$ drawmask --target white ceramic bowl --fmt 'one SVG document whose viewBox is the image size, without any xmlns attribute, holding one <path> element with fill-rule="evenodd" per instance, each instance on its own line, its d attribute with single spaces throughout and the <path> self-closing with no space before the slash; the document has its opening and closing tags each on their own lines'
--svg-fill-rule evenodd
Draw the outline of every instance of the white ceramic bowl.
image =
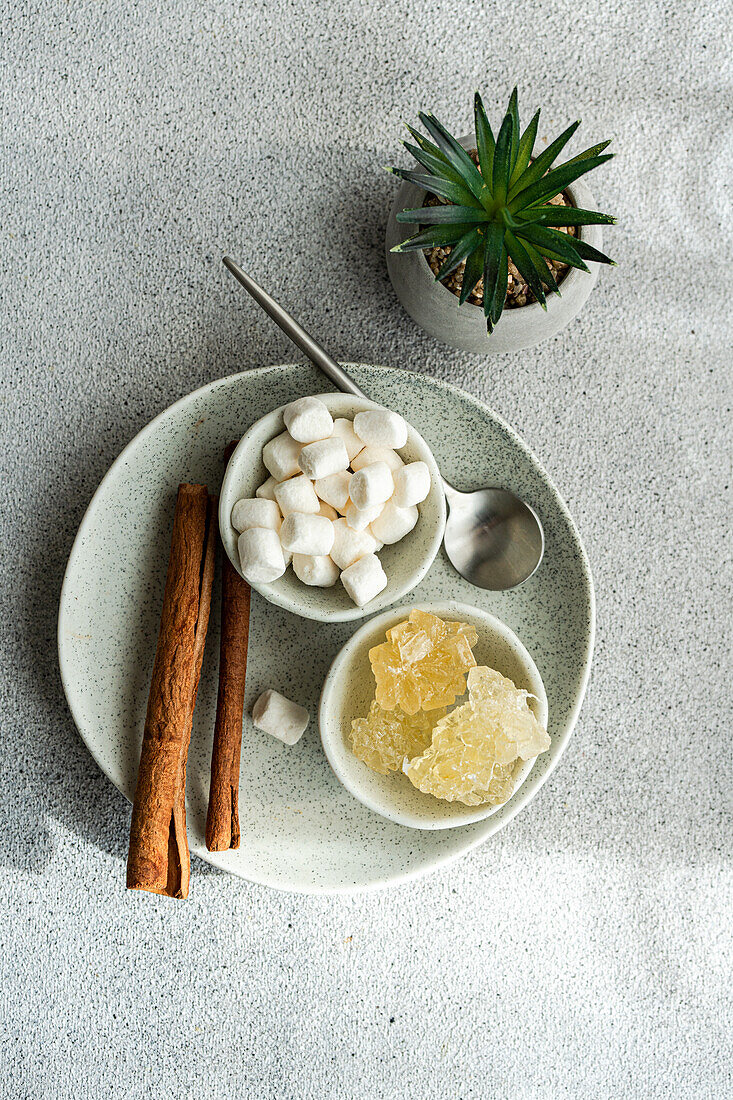
<svg viewBox="0 0 733 1100">
<path fill-rule="evenodd" d="M 339 580 L 332 588 L 309 587 L 298 580 L 291 568 L 274 583 L 251 585 L 268 601 L 304 618 L 326 621 L 355 620 L 378 612 L 403 597 L 419 583 L 430 568 L 442 541 L 446 518 L 446 505 L 439 471 L 430 448 L 414 428 L 408 424 L 408 441 L 399 452 L 406 462 L 422 460 L 429 466 L 431 477 L 431 490 L 426 500 L 419 505 L 420 518 L 414 529 L 401 542 L 381 549 L 379 556 L 388 579 L 387 588 L 363 608 L 355 607 Z M 257 488 L 268 476 L 261 457 L 264 445 L 284 430 L 282 405 L 256 422 L 241 439 L 228 465 L 220 493 L 219 522 L 224 549 L 236 570 L 241 573 L 237 548 L 237 533 L 230 522 L 233 505 L 242 497 L 253 497 Z M 333 416 L 352 419 L 359 411 L 381 407 L 374 402 L 343 393 L 318 394 Z"/>
<path fill-rule="evenodd" d="M 547 697 L 538 669 L 528 652 L 510 628 L 494 616 L 477 608 L 451 602 L 440 602 L 392 609 L 370 620 L 358 630 L 340 651 L 332 664 L 323 686 L 319 711 L 319 724 L 323 748 L 334 772 L 345 788 L 366 806 L 392 821 L 412 828 L 433 830 L 453 828 L 483 820 L 502 808 L 493 806 L 470 807 L 437 799 L 416 789 L 402 773 L 379 774 L 369 768 L 353 754 L 349 737 L 352 719 L 367 715 L 374 693 L 375 683 L 368 656 L 369 648 L 385 640 L 385 631 L 403 620 L 415 608 L 436 614 L 445 619 L 467 622 L 476 628 L 479 639 L 474 651 L 478 663 L 495 669 L 535 696 L 530 704 L 538 720 L 546 727 L 548 719 Z M 515 775 L 514 796 L 531 771 L 535 760 L 519 763 Z"/>
</svg>

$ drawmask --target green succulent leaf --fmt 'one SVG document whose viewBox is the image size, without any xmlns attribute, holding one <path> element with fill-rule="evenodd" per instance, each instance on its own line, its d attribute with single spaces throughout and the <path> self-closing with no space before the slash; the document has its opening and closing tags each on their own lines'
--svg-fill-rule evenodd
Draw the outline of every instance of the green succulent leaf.
<svg viewBox="0 0 733 1100">
<path fill-rule="evenodd" d="M 583 259 L 611 265 L 615 267 L 615 262 L 606 255 L 583 240 L 574 239 L 575 248 L 579 256 Z"/>
<path fill-rule="evenodd" d="M 510 97 L 507 112 L 512 118 L 512 123 L 511 158 L 512 172 L 516 163 L 520 137 L 520 123 L 518 111 L 518 100 L 517 87 L 515 86 Z"/>
<path fill-rule="evenodd" d="M 484 222 L 488 220 L 488 215 L 484 207 L 477 207 L 451 204 L 429 207 L 420 207 L 416 209 L 398 211 L 396 218 L 397 222 L 418 223 L 427 225 L 434 224 L 442 224 L 462 222 L 473 224 Z"/>
<path fill-rule="evenodd" d="M 548 264 L 540 252 L 527 240 L 523 238 L 522 242 L 533 265 L 541 281 L 553 292 L 559 292 L 558 285 Z"/>
<path fill-rule="evenodd" d="M 435 277 L 438 282 L 457 268 L 467 257 L 482 245 L 482 233 L 477 229 L 473 229 L 464 235 L 453 247 L 450 254 Z"/>
<path fill-rule="evenodd" d="M 504 118 L 497 138 L 493 164 L 492 183 L 493 199 L 502 203 L 506 202 L 511 171 L 511 152 L 513 128 L 513 121 L 512 116 L 508 111 Z"/>
<path fill-rule="evenodd" d="M 612 153 L 569 164 L 564 164 L 554 169 L 519 193 L 509 202 L 509 210 L 515 212 L 533 205 L 545 202 L 559 193 L 581 176 L 613 157 Z"/>
<path fill-rule="evenodd" d="M 446 159 L 438 146 L 429 141 L 420 131 L 406 123 L 406 128 L 421 149 L 425 152 L 433 156 L 443 160 L 447 163 Z"/>
<path fill-rule="evenodd" d="M 465 187 L 448 180 L 434 176 L 391 167 L 388 171 L 402 179 L 413 183 L 426 191 L 447 199 L 454 203 L 471 206 L 484 209 L 478 201 Z"/>
<path fill-rule="evenodd" d="M 480 198 L 485 182 L 468 153 L 453 136 L 449 134 L 433 115 L 420 113 L 419 118 L 449 162 L 462 175 L 465 184 L 476 198 Z"/>
<path fill-rule="evenodd" d="M 442 247 L 454 244 L 474 227 L 464 223 L 457 223 L 452 225 L 431 226 L 393 247 L 390 251 L 399 253 L 423 250 L 438 246 Z"/>
<path fill-rule="evenodd" d="M 517 158 L 512 173 L 510 181 L 510 188 L 522 174 L 530 162 L 538 128 L 538 124 L 540 115 L 540 110 L 538 110 L 522 135 L 519 142 Z"/>
<path fill-rule="evenodd" d="M 531 184 L 542 178 L 575 132 L 581 122 L 577 121 L 570 126 L 556 139 L 539 154 L 525 170 L 512 186 L 509 198 L 512 199 Z"/>
<path fill-rule="evenodd" d="M 476 91 L 474 101 L 474 108 L 475 126 L 478 154 L 482 177 L 486 188 L 492 179 L 495 141 L 480 94 Z"/>
<path fill-rule="evenodd" d="M 489 313 L 486 314 L 487 305 L 485 301 L 484 309 L 487 320 L 487 328 L 490 333 L 502 314 L 505 305 L 508 283 L 508 255 L 506 247 L 502 246 L 498 268 L 498 273 L 492 294 L 488 300 Z"/>
<path fill-rule="evenodd" d="M 509 254 L 523 279 L 529 286 L 538 302 L 546 309 L 546 296 L 542 282 L 523 244 L 511 231 L 506 230 L 506 242 Z"/>
<path fill-rule="evenodd" d="M 462 186 L 464 186 L 463 178 L 444 158 L 435 156 L 407 142 L 403 142 L 405 149 L 424 167 L 432 174 Z"/>
<path fill-rule="evenodd" d="M 593 146 L 565 162 L 565 164 L 570 164 L 595 157 L 602 153 L 608 146 L 611 142 L 611 139 Z"/>
<path fill-rule="evenodd" d="M 483 272 L 483 250 L 477 248 L 467 258 L 463 276 L 461 291 L 459 299 L 459 305 L 464 304 L 482 276 Z"/>
<path fill-rule="evenodd" d="M 525 211 L 516 212 L 515 217 L 518 221 L 535 223 L 546 226 L 572 226 L 598 224 L 616 224 L 616 219 L 609 215 L 580 208 L 556 205 L 532 206 Z"/>
<path fill-rule="evenodd" d="M 572 237 L 555 230 L 536 225 L 529 224 L 523 226 L 516 231 L 521 238 L 530 242 L 546 257 L 562 262 L 587 272 L 587 267 L 578 253 L 576 240 Z"/>
<path fill-rule="evenodd" d="M 505 232 L 503 226 L 493 223 L 488 230 L 484 247 L 483 267 L 484 289 L 484 312 L 488 322 L 492 322 L 495 309 L 495 299 L 498 293 L 497 288 L 503 280 L 504 290 L 501 302 L 502 309 L 506 294 L 506 287 L 508 279 L 508 266 L 504 242 Z"/>
</svg>

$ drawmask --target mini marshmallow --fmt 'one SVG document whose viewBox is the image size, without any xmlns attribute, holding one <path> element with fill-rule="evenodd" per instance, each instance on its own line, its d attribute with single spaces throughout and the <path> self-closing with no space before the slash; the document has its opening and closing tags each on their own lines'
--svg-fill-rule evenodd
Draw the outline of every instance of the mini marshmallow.
<svg viewBox="0 0 733 1100">
<path fill-rule="evenodd" d="M 334 533 L 334 540 L 330 555 L 336 566 L 340 569 L 345 570 L 355 562 L 366 555 L 375 553 L 377 549 L 381 548 L 381 544 L 376 540 L 369 530 L 357 531 L 350 527 L 345 519 L 338 519 L 333 523 Z"/>
<path fill-rule="evenodd" d="M 275 489 L 275 498 L 284 517 L 294 512 L 303 513 L 318 514 L 320 506 L 319 501 L 312 483 L 308 478 L 302 475 L 298 476 L 277 485 Z"/>
<path fill-rule="evenodd" d="M 346 470 L 341 470 L 315 481 L 314 486 L 316 492 L 320 499 L 325 501 L 340 512 L 345 511 L 349 495 L 349 487 L 352 475 Z"/>
<path fill-rule="evenodd" d="M 363 531 L 375 520 L 380 516 L 384 506 L 383 502 L 362 510 L 357 508 L 352 501 L 349 501 L 345 514 L 346 521 L 351 528 L 356 531 Z"/>
<path fill-rule="evenodd" d="M 294 512 L 287 515 L 282 524 L 280 535 L 282 545 L 285 550 L 289 550 L 296 554 L 302 554 L 315 556 L 328 555 L 332 548 L 334 540 L 334 526 L 332 521 L 324 517 Z"/>
<path fill-rule="evenodd" d="M 318 514 L 327 518 L 332 521 L 336 520 L 339 516 L 339 513 L 329 504 L 321 500 L 319 512 Z"/>
<path fill-rule="evenodd" d="M 404 464 L 402 458 L 392 449 L 380 447 L 366 446 L 352 462 L 352 469 L 356 472 L 360 470 L 364 467 L 379 462 L 383 462 L 387 464 L 391 471 L 398 469 Z"/>
<path fill-rule="evenodd" d="M 405 446 L 408 435 L 407 425 L 403 418 L 398 414 L 386 409 L 375 409 L 357 413 L 353 422 L 354 431 L 365 444 L 397 449 Z"/>
<path fill-rule="evenodd" d="M 262 460 L 269 473 L 279 482 L 284 481 L 299 472 L 298 459 L 302 445 L 291 437 L 289 433 L 285 431 L 266 444 L 262 453 Z"/>
<path fill-rule="evenodd" d="M 413 506 L 405 508 L 398 507 L 391 499 L 384 507 L 379 517 L 373 521 L 370 526 L 371 532 L 376 539 L 388 545 L 398 542 L 413 529 L 417 522 L 419 515 L 417 507 Z"/>
<path fill-rule="evenodd" d="M 339 578 L 339 569 L 329 556 L 317 556 L 298 554 L 293 554 L 293 568 L 297 578 L 306 585 L 320 587 L 332 587 Z"/>
<path fill-rule="evenodd" d="M 238 541 L 238 550 L 242 573 L 247 581 L 254 583 L 268 583 L 277 579 L 285 573 L 286 565 L 278 533 L 270 528 L 250 528 L 240 535 Z"/>
<path fill-rule="evenodd" d="M 348 454 L 343 439 L 332 437 L 305 445 L 299 455 L 298 464 L 305 475 L 313 480 L 319 480 L 339 471 L 345 471 L 349 464 Z"/>
<path fill-rule="evenodd" d="M 354 431 L 353 422 L 345 418 L 336 418 L 333 423 L 333 436 L 342 438 L 346 447 L 350 463 L 355 457 L 362 449 L 364 445 Z"/>
<path fill-rule="evenodd" d="M 257 488 L 255 495 L 258 498 L 271 500 L 275 501 L 274 490 L 278 482 L 273 476 L 270 476 L 264 483 Z"/>
<path fill-rule="evenodd" d="M 388 585 L 387 577 L 378 558 L 373 554 L 368 554 L 357 561 L 342 572 L 341 581 L 349 596 L 357 606 L 363 607 Z"/>
<path fill-rule="evenodd" d="M 307 710 L 273 690 L 268 689 L 259 696 L 252 709 L 252 719 L 256 728 L 273 736 L 290 747 L 297 743 L 309 724 L 309 714 Z"/>
<path fill-rule="evenodd" d="M 392 496 L 394 489 L 393 475 L 385 462 L 378 462 L 362 468 L 352 476 L 349 487 L 349 495 L 353 504 L 362 511 L 384 503 Z"/>
<path fill-rule="evenodd" d="M 393 473 L 394 487 L 394 493 L 392 499 L 395 505 L 404 508 L 419 504 L 428 496 L 431 486 L 430 472 L 427 464 L 421 461 L 416 461 L 405 465 Z"/>
<path fill-rule="evenodd" d="M 231 521 L 233 526 L 237 531 L 242 532 L 251 528 L 270 528 L 276 531 L 280 531 L 281 519 L 279 507 L 274 500 L 256 499 L 241 499 L 236 502 L 232 510 Z"/>
<path fill-rule="evenodd" d="M 283 416 L 285 425 L 293 439 L 305 444 L 331 437 L 334 423 L 328 408 L 323 402 L 313 397 L 305 397 L 291 403 L 284 409 Z"/>
</svg>

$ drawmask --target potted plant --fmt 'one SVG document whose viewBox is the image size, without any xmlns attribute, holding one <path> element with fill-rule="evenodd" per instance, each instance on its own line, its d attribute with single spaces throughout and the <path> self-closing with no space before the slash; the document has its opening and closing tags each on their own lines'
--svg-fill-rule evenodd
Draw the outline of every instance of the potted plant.
<svg viewBox="0 0 733 1100">
<path fill-rule="evenodd" d="M 406 311 L 431 335 L 462 350 L 479 353 L 513 351 L 536 344 L 560 331 L 579 311 L 595 285 L 600 263 L 614 263 L 602 251 L 601 226 L 616 220 L 593 209 L 595 200 L 580 178 L 612 157 L 602 152 L 610 142 L 597 144 L 558 166 L 552 166 L 580 123 L 574 123 L 541 151 L 534 152 L 540 111 L 521 133 L 515 87 L 496 139 L 492 133 L 480 95 L 475 93 L 475 133 L 456 140 L 431 113 L 418 115 L 431 140 L 409 126 L 415 144 L 403 143 L 425 172 L 387 169 L 403 180 L 390 214 L 387 230 L 387 263 L 392 284 Z"/>
</svg>

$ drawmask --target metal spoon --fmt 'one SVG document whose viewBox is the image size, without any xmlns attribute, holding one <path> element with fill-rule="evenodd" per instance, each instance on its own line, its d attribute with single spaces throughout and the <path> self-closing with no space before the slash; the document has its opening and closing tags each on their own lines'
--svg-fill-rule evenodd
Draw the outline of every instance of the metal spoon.
<svg viewBox="0 0 733 1100">
<path fill-rule="evenodd" d="M 532 508 L 510 491 L 497 488 L 487 488 L 468 493 L 460 492 L 442 478 L 449 511 L 444 538 L 447 555 L 458 573 L 475 586 L 495 591 L 513 588 L 531 576 L 540 564 L 543 555 L 544 541 L 541 523 Z M 268 294 L 243 271 L 229 256 L 222 261 L 230 272 L 283 331 L 328 378 L 342 391 L 366 398 L 365 394 L 334 359 Z"/>
</svg>

